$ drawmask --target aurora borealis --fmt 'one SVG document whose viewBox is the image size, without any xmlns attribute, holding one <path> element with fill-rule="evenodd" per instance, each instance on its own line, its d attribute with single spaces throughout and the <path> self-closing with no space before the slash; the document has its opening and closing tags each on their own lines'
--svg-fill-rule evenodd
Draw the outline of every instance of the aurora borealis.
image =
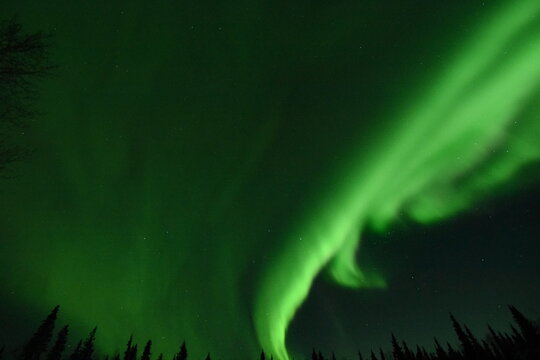
<svg viewBox="0 0 540 360">
<path fill-rule="evenodd" d="M 420 300 L 427 315 L 444 317 L 453 305 L 478 324 L 502 319 L 473 309 L 483 302 L 491 306 L 512 302 L 539 313 L 540 278 L 537 211 L 540 147 L 540 2 L 531 0 L 517 2 L 489 1 L 424 2 L 380 1 L 316 3 L 311 1 L 213 3 L 209 2 L 135 1 L 80 3 L 61 0 L 38 5 L 23 0 L 8 7 L 30 29 L 51 30 L 58 73 L 44 82 L 39 105 L 44 114 L 20 134 L 20 142 L 36 149 L 34 155 L 0 183 L 0 292 L 2 316 L 25 306 L 39 315 L 14 311 L 19 317 L 35 318 L 60 303 L 63 317 L 82 333 L 98 324 L 100 350 L 112 351 L 132 333 L 138 339 L 152 338 L 156 346 L 171 354 L 184 339 L 194 355 L 219 354 L 217 358 L 234 359 L 237 352 L 257 355 L 261 348 L 280 360 L 309 352 L 315 342 L 327 337 L 328 345 L 352 353 L 359 347 L 378 346 L 396 326 L 414 339 L 424 327 L 413 323 Z M 421 288 L 399 280 L 424 276 L 434 289 L 407 301 L 409 291 Z M 406 270 L 416 263 L 401 259 L 408 252 L 428 274 L 410 275 Z M 402 319 L 384 312 L 390 302 L 401 307 Z M 467 276 L 468 292 L 459 287 L 453 273 Z M 483 271 L 485 257 L 501 260 Z M 351 324 L 380 323 L 368 329 Z M 308 336 L 317 323 L 317 336 Z M 489 255 L 477 257 L 479 247 Z M 469 266 L 478 257 L 478 267 Z M 497 299 L 487 289 L 496 289 Z"/>
<path fill-rule="evenodd" d="M 390 141 L 381 140 L 381 150 L 376 149 L 367 166 L 350 167 L 339 178 L 347 180 L 331 193 L 318 212 L 310 216 L 306 226 L 293 236 L 282 256 L 270 271 L 260 294 L 256 319 L 263 345 L 281 358 L 287 358 L 285 346 L 285 331 L 295 311 L 307 295 L 312 282 L 319 271 L 328 263 L 330 275 L 337 283 L 355 287 L 385 285 L 381 279 L 366 277 L 356 265 L 356 252 L 362 229 L 366 224 L 382 230 L 402 211 L 418 221 L 427 222 L 442 218 L 470 205 L 478 196 L 512 177 L 525 163 L 540 158 L 540 119 L 537 113 L 538 89 L 540 82 L 540 32 L 513 51 L 512 55 L 501 61 L 499 57 L 512 43 L 521 30 L 537 17 L 540 11 L 540 2 L 524 2 L 492 21 L 455 62 L 436 82 L 432 94 L 421 100 L 410 116 L 405 110 L 403 123 L 392 135 L 392 130 L 386 130 L 384 135 L 392 137 Z M 277 305 L 270 294 L 289 294 Z M 292 269 L 299 274 L 291 278 Z"/>
</svg>

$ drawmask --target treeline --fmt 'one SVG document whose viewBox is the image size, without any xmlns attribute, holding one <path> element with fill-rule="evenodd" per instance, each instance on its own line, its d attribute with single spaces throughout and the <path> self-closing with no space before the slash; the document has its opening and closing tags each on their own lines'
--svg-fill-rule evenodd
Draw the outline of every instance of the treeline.
<svg viewBox="0 0 540 360">
<path fill-rule="evenodd" d="M 459 341 L 459 346 L 453 347 L 448 341 L 444 346 L 434 337 L 434 351 L 430 352 L 418 345 L 411 347 L 405 341 L 399 342 L 392 333 L 391 340 L 391 350 L 389 354 L 380 349 L 376 352 L 372 351 L 367 358 L 360 353 L 358 355 L 359 360 L 481 360 L 540 360 L 540 328 L 513 306 L 509 306 L 514 322 L 510 327 L 510 332 L 495 331 L 492 327 L 488 325 L 488 335 L 483 339 L 477 338 L 466 325 L 459 323 L 454 316 L 450 314 L 451 323 Z M 320 354 L 313 351 L 312 360 L 327 360 Z M 336 357 L 332 355 L 332 360 Z"/>
<path fill-rule="evenodd" d="M 398 341 L 394 335 L 391 336 L 391 349 L 387 351 L 379 349 L 366 356 L 358 352 L 358 360 L 540 360 L 540 328 L 513 306 L 509 306 L 514 322 L 511 326 L 509 332 L 496 331 L 489 325 L 487 336 L 482 339 L 476 337 L 467 326 L 458 322 L 453 315 L 449 315 L 459 342 L 459 346 L 452 346 L 448 341 L 443 345 L 435 337 L 434 342 L 434 351 L 429 351 L 424 347 L 418 345 L 413 347 L 403 341 Z M 54 338 L 54 332 L 59 306 L 56 306 L 42 322 L 36 331 L 24 346 L 15 350 L 11 355 L 11 359 L 7 359 L 5 347 L 0 348 L 0 360 L 153 360 L 164 360 L 163 354 L 152 357 L 152 343 L 149 339 L 140 352 L 137 344 L 133 343 L 133 336 L 129 338 L 123 354 L 117 353 L 111 356 L 98 357 L 94 348 L 97 328 L 92 329 L 86 338 L 80 340 L 72 351 L 66 351 L 69 329 L 68 325 L 61 328 Z M 184 341 L 178 351 L 170 360 L 187 360 L 189 355 Z M 335 354 L 327 356 L 313 349 L 310 360 L 337 360 Z M 260 356 L 260 360 L 273 360 L 273 356 L 267 356 L 263 350 Z M 204 360 L 212 360 L 209 353 Z M 239 354 L 237 359 L 246 359 Z"/>
</svg>

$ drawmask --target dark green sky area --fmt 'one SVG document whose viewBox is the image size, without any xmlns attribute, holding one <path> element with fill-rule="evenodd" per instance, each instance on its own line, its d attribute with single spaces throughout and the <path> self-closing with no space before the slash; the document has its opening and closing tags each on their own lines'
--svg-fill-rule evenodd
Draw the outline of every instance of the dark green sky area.
<svg viewBox="0 0 540 360">
<path fill-rule="evenodd" d="M 430 345 L 432 335 L 452 339 L 448 310 L 481 335 L 486 323 L 505 328 L 509 320 L 505 304 L 511 303 L 533 318 L 540 318 L 540 196 L 538 162 L 540 155 L 540 6 L 529 0 L 511 6 L 502 1 L 149 1 L 1 0 L 2 16 L 17 15 L 27 30 L 52 32 L 52 60 L 59 68 L 43 82 L 38 107 L 42 114 L 17 137 L 36 152 L 0 181 L 0 318 L 3 325 L 0 339 L 17 342 L 26 338 L 40 319 L 56 304 L 61 304 L 61 322 L 71 323 L 75 335 L 82 335 L 98 324 L 98 351 L 115 351 L 133 333 L 139 344 L 151 337 L 156 347 L 170 355 L 184 339 L 193 355 L 202 356 L 208 351 L 226 360 L 242 352 L 254 358 L 262 346 L 282 359 L 289 355 L 309 353 L 313 346 L 346 355 L 388 345 L 390 332 L 411 342 Z"/>
</svg>

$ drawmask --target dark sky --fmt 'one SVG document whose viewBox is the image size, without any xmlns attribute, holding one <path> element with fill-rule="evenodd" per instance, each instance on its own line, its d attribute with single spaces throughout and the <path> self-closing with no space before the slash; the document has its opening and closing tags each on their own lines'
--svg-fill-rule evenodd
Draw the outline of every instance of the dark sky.
<svg viewBox="0 0 540 360">
<path fill-rule="evenodd" d="M 32 157 L 14 167 L 0 185 L 0 319 L 11 325 L 0 330 L 0 338 L 20 343 L 55 304 L 61 304 L 60 322 L 71 323 L 75 336 L 82 336 L 98 325 L 98 352 L 119 351 L 131 333 L 140 344 L 150 337 L 158 348 L 170 355 L 184 339 L 195 356 L 208 352 L 232 360 L 240 352 L 254 357 L 262 348 L 284 358 L 285 346 L 290 354 L 308 354 L 313 346 L 345 355 L 389 345 L 390 332 L 411 342 L 430 346 L 432 336 L 453 340 L 447 313 L 451 311 L 480 335 L 488 322 L 503 329 L 510 320 L 506 305 L 511 303 L 533 318 L 540 318 L 539 170 L 540 121 L 537 115 L 540 83 L 539 6 L 533 0 L 510 6 L 501 1 L 173 1 L 98 1 L 90 2 L 21 0 L 4 4 L 5 16 L 17 15 L 27 31 L 50 31 L 55 73 L 43 82 L 37 105 L 41 114 L 18 136 L 21 143 L 35 150 Z"/>
</svg>

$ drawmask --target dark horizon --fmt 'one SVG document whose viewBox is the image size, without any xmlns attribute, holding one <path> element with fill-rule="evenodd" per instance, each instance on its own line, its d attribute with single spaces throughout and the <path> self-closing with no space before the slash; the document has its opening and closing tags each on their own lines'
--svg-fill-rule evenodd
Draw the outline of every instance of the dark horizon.
<svg viewBox="0 0 540 360">
<path fill-rule="evenodd" d="M 404 340 L 396 338 L 395 334 L 391 333 L 391 348 L 371 348 L 367 356 L 359 350 L 355 357 L 359 360 L 369 359 L 374 360 L 476 360 L 480 359 L 491 360 L 523 360 L 536 359 L 540 354 L 540 320 L 535 322 L 528 318 L 512 305 L 507 306 L 514 322 L 506 332 L 487 324 L 487 335 L 480 337 L 472 333 L 469 327 L 458 320 L 450 312 L 449 317 L 456 338 L 454 342 L 433 338 L 433 350 L 418 344 L 414 346 Z M 165 356 L 152 347 L 152 340 L 146 340 L 141 348 L 132 334 L 129 338 L 123 352 L 119 351 L 105 355 L 96 350 L 95 345 L 97 326 L 93 328 L 84 339 L 68 341 L 70 333 L 68 324 L 58 329 L 58 315 L 60 306 L 58 304 L 48 315 L 25 344 L 6 349 L 5 345 L 0 348 L 0 360 L 4 357 L 22 360 L 38 360 L 44 355 L 49 360 L 92 360 L 97 357 L 115 360 L 149 360 L 153 358 L 164 360 Z M 311 360 L 326 360 L 349 359 L 334 351 L 324 354 L 314 346 L 311 353 Z M 184 340 L 171 360 L 187 360 L 190 353 Z M 273 360 L 273 355 L 261 350 L 259 360 Z M 239 351 L 234 358 L 245 359 L 250 358 Z M 208 352 L 204 360 L 211 360 L 212 356 Z M 221 357 L 214 355 L 214 359 Z M 303 358 L 308 359 L 306 353 Z"/>
</svg>

